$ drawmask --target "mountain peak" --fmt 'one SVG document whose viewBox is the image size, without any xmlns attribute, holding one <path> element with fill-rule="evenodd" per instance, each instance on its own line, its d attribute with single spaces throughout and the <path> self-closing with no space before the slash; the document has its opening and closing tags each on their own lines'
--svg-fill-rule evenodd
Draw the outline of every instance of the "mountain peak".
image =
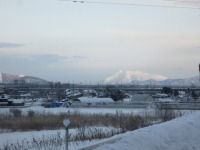
<svg viewBox="0 0 200 150">
<path fill-rule="evenodd" d="M 155 74 L 150 74 L 145 72 L 139 71 L 126 71 L 120 70 L 113 75 L 105 79 L 105 82 L 108 83 L 116 83 L 120 81 L 121 82 L 125 83 L 129 83 L 133 81 L 140 81 L 151 80 L 155 80 L 160 81 L 168 79 L 167 77 L 161 75 Z"/>
<path fill-rule="evenodd" d="M 15 75 L 4 73 L 0 73 L 0 83 L 5 83 L 5 84 L 9 83 L 13 83 L 15 81 L 21 83 L 19 82 L 24 81 L 26 83 L 41 84 L 46 84 L 49 82 L 43 79 L 41 79 L 37 77 L 22 75 Z"/>
<path fill-rule="evenodd" d="M 19 78 L 21 78 L 25 77 L 25 75 L 18 75 Z"/>
</svg>

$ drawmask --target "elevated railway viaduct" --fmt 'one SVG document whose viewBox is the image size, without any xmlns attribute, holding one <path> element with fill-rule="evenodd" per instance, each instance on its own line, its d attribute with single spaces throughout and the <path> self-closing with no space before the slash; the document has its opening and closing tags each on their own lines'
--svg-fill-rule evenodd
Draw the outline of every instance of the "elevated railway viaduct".
<svg viewBox="0 0 200 150">
<path fill-rule="evenodd" d="M 3 85 L 4 89 L 8 90 L 11 89 L 9 90 L 15 89 L 13 90 L 28 91 L 32 91 L 51 90 L 60 90 L 62 91 L 67 89 L 76 90 L 95 90 L 99 91 L 110 90 L 110 91 L 114 90 L 131 91 L 135 92 L 136 91 L 157 92 L 161 92 L 163 87 L 168 87 L 172 89 L 172 90 L 185 91 L 200 91 L 200 87 L 192 86 L 181 86 L 163 85 L 83 85 L 71 84 L 64 86 L 59 86 L 57 87 L 53 86 L 51 87 L 47 85 L 30 85 L 26 84 L 28 85 Z"/>
</svg>

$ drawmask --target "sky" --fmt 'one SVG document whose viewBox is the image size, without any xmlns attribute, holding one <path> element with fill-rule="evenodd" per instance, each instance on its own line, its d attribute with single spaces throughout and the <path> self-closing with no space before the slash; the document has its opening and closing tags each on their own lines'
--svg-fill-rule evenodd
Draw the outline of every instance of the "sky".
<svg viewBox="0 0 200 150">
<path fill-rule="evenodd" d="M 96 83 L 114 74 L 120 70 L 129 71 L 141 71 L 154 74 L 159 74 L 171 78 L 182 78 L 198 76 L 198 65 L 200 61 L 200 0 L 134 0 L 88 0 L 83 3 L 66 0 L 0 0 L 0 72 L 17 75 L 21 74 L 39 77 L 50 81 L 71 82 L 91 82 Z"/>
</svg>

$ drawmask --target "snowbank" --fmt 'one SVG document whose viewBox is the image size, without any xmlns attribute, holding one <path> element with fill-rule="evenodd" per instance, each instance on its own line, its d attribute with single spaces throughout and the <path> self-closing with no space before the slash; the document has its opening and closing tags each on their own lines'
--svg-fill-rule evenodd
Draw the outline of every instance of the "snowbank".
<svg viewBox="0 0 200 150">
<path fill-rule="evenodd" d="M 128 150 L 191 150 L 191 149 L 195 150 L 199 150 L 200 148 L 200 112 L 194 112 L 194 113 L 182 116 L 182 117 L 160 124 L 155 125 L 137 130 L 124 134 L 120 141 L 110 144 L 102 145 L 99 147 L 94 150 L 114 150 L 119 150 L 123 149 Z"/>
</svg>

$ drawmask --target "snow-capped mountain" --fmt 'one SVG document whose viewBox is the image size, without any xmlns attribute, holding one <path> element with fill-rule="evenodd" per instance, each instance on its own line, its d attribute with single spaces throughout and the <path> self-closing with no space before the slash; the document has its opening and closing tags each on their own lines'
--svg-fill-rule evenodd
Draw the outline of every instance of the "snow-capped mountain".
<svg viewBox="0 0 200 150">
<path fill-rule="evenodd" d="M 189 78 L 181 79 L 170 79 L 164 76 L 156 74 L 151 74 L 139 71 L 124 71 L 120 70 L 120 71 L 109 77 L 104 80 L 105 83 L 110 84 L 115 84 L 119 83 L 128 84 L 145 85 L 169 85 L 188 86 L 195 86 L 199 85 L 199 78 L 198 76 Z"/>
<path fill-rule="evenodd" d="M 39 84 L 46 84 L 49 82 L 43 79 L 39 79 L 41 78 L 31 76 L 19 75 L 13 75 L 5 73 L 0 73 L 0 83 L 6 83 L 4 84 L 10 83 L 14 83 L 14 82 L 18 83 L 22 83 L 22 82 L 26 83 Z"/>
<path fill-rule="evenodd" d="M 172 85 L 187 86 L 197 86 L 198 85 L 199 87 L 199 77 L 197 76 L 194 77 L 181 79 L 168 79 L 160 82 L 160 85 Z"/>
<path fill-rule="evenodd" d="M 112 84 L 116 84 L 118 82 L 128 83 L 138 81 L 136 82 L 141 81 L 151 80 L 162 81 L 168 79 L 167 77 L 161 75 L 155 74 L 150 74 L 145 72 L 137 71 L 123 71 L 121 70 L 119 71 L 113 75 L 107 78 L 106 78 L 104 82 L 107 83 Z"/>
</svg>

